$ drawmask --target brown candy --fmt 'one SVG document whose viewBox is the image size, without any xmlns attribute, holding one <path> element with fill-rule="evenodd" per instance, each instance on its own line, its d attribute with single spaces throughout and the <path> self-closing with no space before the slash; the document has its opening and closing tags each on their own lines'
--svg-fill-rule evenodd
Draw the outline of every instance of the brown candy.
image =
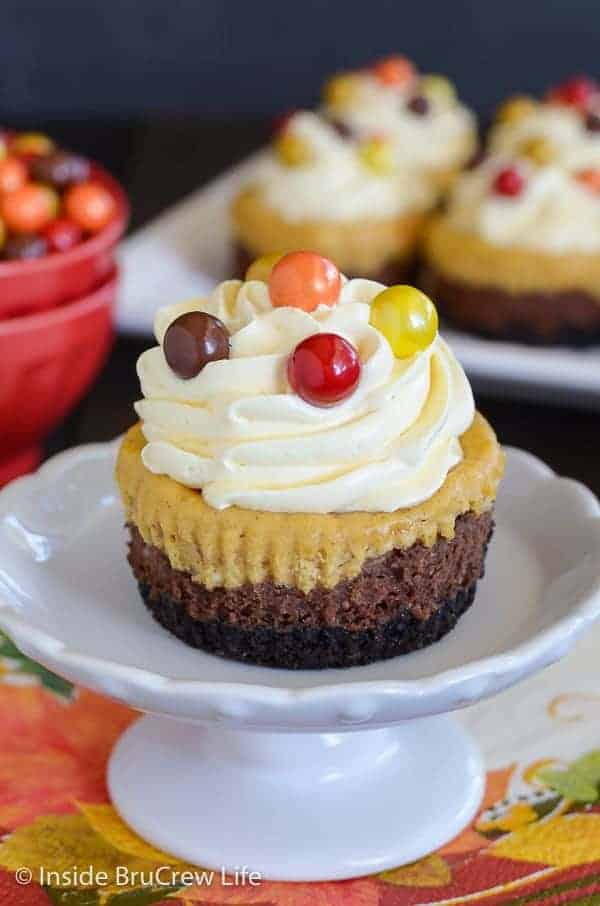
<svg viewBox="0 0 600 906">
<path fill-rule="evenodd" d="M 473 153 L 466 163 L 464 169 L 469 171 L 475 169 L 481 165 L 485 160 L 486 162 L 488 156 L 485 150 L 480 145 Z"/>
<path fill-rule="evenodd" d="M 588 131 L 593 133 L 600 132 L 600 112 L 591 111 L 586 114 L 585 120 L 585 127 Z"/>
<path fill-rule="evenodd" d="M 90 164 L 85 158 L 65 151 L 58 151 L 32 159 L 30 166 L 31 173 L 35 181 L 47 183 L 59 188 L 63 188 L 72 184 L 78 183 L 88 180 L 90 173 Z"/>
<path fill-rule="evenodd" d="M 332 126 L 341 138 L 350 139 L 354 137 L 354 133 L 352 128 L 347 124 L 340 120 L 335 119 L 330 121 Z"/>
<path fill-rule="evenodd" d="M 2 248 L 1 257 L 8 260 L 30 260 L 42 257 L 49 253 L 48 244 L 46 240 L 43 236 L 33 235 L 16 235 L 8 238 Z"/>
<path fill-rule="evenodd" d="M 182 379 L 190 379 L 198 375 L 209 362 L 230 358 L 230 337 L 226 327 L 219 319 L 204 312 L 195 311 L 183 314 L 171 323 L 165 334 L 163 342 L 163 351 L 167 362 L 172 371 Z"/>
<path fill-rule="evenodd" d="M 426 97 L 418 95 L 410 99 L 407 104 L 408 109 L 415 114 L 419 116 L 425 116 L 429 111 L 429 103 Z"/>
</svg>

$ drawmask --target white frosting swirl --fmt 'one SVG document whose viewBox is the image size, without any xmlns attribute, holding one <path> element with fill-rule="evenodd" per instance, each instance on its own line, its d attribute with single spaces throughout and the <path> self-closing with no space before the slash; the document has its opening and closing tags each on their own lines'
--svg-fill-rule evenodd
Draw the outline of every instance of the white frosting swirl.
<svg viewBox="0 0 600 906">
<path fill-rule="evenodd" d="M 295 114 L 287 128 L 289 132 L 304 142 L 312 153 L 312 160 L 300 166 L 285 166 L 273 153 L 258 166 L 252 180 L 260 186 L 265 202 L 291 222 L 310 220 L 328 220 L 341 221 L 366 218 L 373 219 L 393 217 L 407 211 L 428 209 L 435 202 L 435 194 L 431 186 L 421 177 L 404 169 L 398 169 L 392 174 L 380 176 L 368 169 L 360 160 L 356 144 L 341 137 L 330 124 L 316 113 L 304 111 Z"/>
<path fill-rule="evenodd" d="M 352 101 L 345 103 L 342 109 L 325 106 L 325 113 L 331 118 L 345 123 L 358 135 L 364 137 L 382 132 L 393 141 L 398 164 L 403 167 L 447 169 L 461 165 L 471 152 L 476 132 L 475 117 L 464 105 L 434 97 L 428 97 L 429 108 L 426 115 L 416 115 L 407 106 L 407 102 L 414 93 L 414 85 L 403 87 L 384 84 L 371 73 L 365 72 L 354 76 L 356 85 Z"/>
<path fill-rule="evenodd" d="M 544 103 L 538 103 L 529 114 L 514 122 L 500 122 L 491 129 L 489 143 L 491 150 L 508 155 L 515 155 L 531 139 L 545 139 L 554 149 L 556 163 L 570 169 L 600 168 L 600 134 L 586 130 L 583 116 L 579 111 L 563 105 Z"/>
<path fill-rule="evenodd" d="M 479 234 L 491 243 L 508 246 L 513 245 L 560 253 L 572 251 L 593 252 L 600 250 L 600 196 L 575 178 L 574 174 L 559 166 L 536 167 L 524 160 L 494 156 L 472 171 L 463 173 L 455 182 L 448 204 L 448 219 L 458 229 Z M 492 184 L 495 176 L 502 166 L 519 166 L 526 179 L 525 189 L 518 196 L 508 197 L 493 193 Z"/>
<path fill-rule="evenodd" d="M 229 281 L 218 286 L 209 299 L 186 303 L 158 311 L 154 328 L 160 344 L 169 324 L 183 312 L 200 309 L 221 318 L 231 333 L 231 358 L 207 364 L 197 378 L 180 380 L 167 365 L 161 345 L 144 352 L 137 363 L 144 399 L 136 405 L 147 442 L 142 455 L 145 466 L 154 473 L 164 474 L 189 487 L 202 489 L 204 500 L 217 510 L 233 505 L 251 509 L 282 512 L 392 511 L 419 503 L 433 495 L 463 455 L 459 439 L 475 416 L 471 389 L 460 365 L 439 336 L 426 351 L 406 360 L 397 360 L 384 336 L 369 324 L 370 302 L 384 287 L 370 280 L 344 280 L 338 304 L 330 308 L 322 306 L 310 314 L 294 308 L 272 308 L 266 283 Z M 317 332 L 336 332 L 358 348 L 363 368 L 357 390 L 340 404 L 324 409 L 306 403 L 290 389 L 286 375 L 286 361 L 298 342 Z"/>
</svg>

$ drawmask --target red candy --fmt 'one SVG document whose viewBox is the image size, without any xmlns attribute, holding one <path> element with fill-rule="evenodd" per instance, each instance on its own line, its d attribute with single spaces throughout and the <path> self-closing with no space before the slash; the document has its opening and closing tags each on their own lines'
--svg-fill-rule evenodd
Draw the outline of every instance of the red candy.
<svg viewBox="0 0 600 906">
<path fill-rule="evenodd" d="M 375 63 L 372 68 L 373 73 L 383 84 L 401 86 L 414 81 L 416 74 L 415 69 L 411 61 L 402 56 L 391 56 Z"/>
<path fill-rule="evenodd" d="M 557 103 L 575 107 L 581 109 L 587 108 L 591 100 L 599 95 L 600 89 L 597 83 L 592 79 L 583 75 L 573 77 L 548 92 L 548 100 Z"/>
<path fill-rule="evenodd" d="M 321 407 L 329 407 L 348 397 L 355 389 L 360 379 L 361 365 L 358 353 L 354 346 L 338 335 L 330 333 L 321 333 L 308 337 L 298 345 L 288 360 L 287 372 L 290 385 L 296 394 L 308 403 Z"/>
<path fill-rule="evenodd" d="M 525 179 L 518 169 L 514 167 L 507 167 L 499 172 L 496 176 L 493 183 L 493 189 L 496 194 L 512 197 L 518 196 L 523 190 L 525 186 Z"/>
<path fill-rule="evenodd" d="M 308 312 L 312 311 L 322 304 L 332 306 L 337 302 L 341 286 L 341 278 L 339 270 L 331 260 L 312 252 L 300 251 L 284 255 L 274 266 L 269 277 L 268 284 L 271 302 L 274 307 L 294 307 Z"/>
<path fill-rule="evenodd" d="M 106 226 L 114 216 L 116 212 L 116 203 L 110 192 L 100 184 L 91 181 L 78 184 L 68 189 L 64 198 L 64 206 L 67 216 L 78 224 L 84 231 L 92 233 L 98 232 Z"/>
<path fill-rule="evenodd" d="M 44 233 L 50 252 L 66 252 L 80 243 L 83 237 L 82 229 L 73 221 L 66 218 L 58 218 L 50 223 L 45 229 Z"/>
</svg>

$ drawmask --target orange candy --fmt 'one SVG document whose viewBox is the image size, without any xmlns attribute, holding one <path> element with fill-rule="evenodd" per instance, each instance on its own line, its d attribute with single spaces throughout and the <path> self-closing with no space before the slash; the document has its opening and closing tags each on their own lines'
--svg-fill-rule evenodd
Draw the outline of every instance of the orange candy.
<svg viewBox="0 0 600 906">
<path fill-rule="evenodd" d="M 0 161 L 0 194 L 4 194 L 15 191 L 26 183 L 28 175 L 27 167 L 23 161 L 15 157 L 8 156 Z"/>
<path fill-rule="evenodd" d="M 593 192 L 600 193 L 600 168 L 594 168 L 590 169 L 581 170 L 577 175 L 577 179 Z"/>
<path fill-rule="evenodd" d="M 116 211 L 116 203 L 110 192 L 101 184 L 93 182 L 86 182 L 72 186 L 66 193 L 64 199 L 65 214 L 77 223 L 81 228 L 87 232 L 95 233 L 104 228 L 115 215 Z"/>
<path fill-rule="evenodd" d="M 414 81 L 416 74 L 415 67 L 406 57 L 400 56 L 391 56 L 378 61 L 373 65 L 372 70 L 376 77 L 384 84 L 402 86 Z"/>
<path fill-rule="evenodd" d="M 341 285 L 341 275 L 335 264 L 327 258 L 310 251 L 299 251 L 284 255 L 274 266 L 269 277 L 268 284 L 271 302 L 274 307 L 291 307 L 310 312 L 322 304 L 332 306 L 338 301 Z"/>
<path fill-rule="evenodd" d="M 45 228 L 56 215 L 58 211 L 59 202 L 57 194 L 51 188 L 35 183 L 28 183 L 2 197 L 0 208 L 0 212 L 7 228 L 15 233 L 36 233 Z"/>
</svg>

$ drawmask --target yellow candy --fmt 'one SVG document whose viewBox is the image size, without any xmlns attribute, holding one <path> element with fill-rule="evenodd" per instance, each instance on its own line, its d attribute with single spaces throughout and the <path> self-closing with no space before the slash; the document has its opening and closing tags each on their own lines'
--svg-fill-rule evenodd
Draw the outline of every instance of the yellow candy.
<svg viewBox="0 0 600 906">
<path fill-rule="evenodd" d="M 273 268 L 284 254 L 280 252 L 265 255 L 258 258 L 250 265 L 246 272 L 245 277 L 246 281 L 254 280 L 267 282 Z"/>
<path fill-rule="evenodd" d="M 420 86 L 423 94 L 428 98 L 449 105 L 456 102 L 457 97 L 455 88 L 451 81 L 444 76 L 435 74 L 424 75 L 420 80 Z"/>
<path fill-rule="evenodd" d="M 16 136 L 11 143 L 11 152 L 26 154 L 29 153 L 42 155 L 49 154 L 54 150 L 55 146 L 54 142 L 47 136 L 41 133 L 31 132 L 27 132 Z"/>
<path fill-rule="evenodd" d="M 2 248 L 5 242 L 6 236 L 6 229 L 3 221 L 0 218 L 0 249 Z"/>
<path fill-rule="evenodd" d="M 362 163 L 369 169 L 379 176 L 387 176 L 394 170 L 395 166 L 394 152 L 391 143 L 384 138 L 375 137 L 365 142 L 359 149 L 359 153 Z"/>
<path fill-rule="evenodd" d="M 536 164 L 541 165 L 546 165 L 552 162 L 556 156 L 556 151 L 551 142 L 546 139 L 539 137 L 533 137 L 525 141 L 519 148 L 519 153 Z"/>
<path fill-rule="evenodd" d="M 330 107 L 340 110 L 347 107 L 355 100 L 359 84 L 359 78 L 356 73 L 343 73 L 333 77 L 325 84 L 324 93 L 325 104 Z"/>
<path fill-rule="evenodd" d="M 275 150 L 280 162 L 287 166 L 293 167 L 300 166 L 310 162 L 312 158 L 312 151 L 305 141 L 292 133 L 285 131 L 276 139 L 275 146 Z"/>
<path fill-rule="evenodd" d="M 524 119 L 534 113 L 538 105 L 534 98 L 523 95 L 518 95 L 510 98 L 503 103 L 499 108 L 496 114 L 496 121 L 503 123 L 509 123 L 514 124 Z"/>
<path fill-rule="evenodd" d="M 435 338 L 438 330 L 438 317 L 436 308 L 426 295 L 414 287 L 407 285 L 396 285 L 388 288 L 376 296 L 371 305 L 370 324 L 384 335 L 390 345 L 395 356 L 399 358 L 407 358 L 428 348 Z"/>
<path fill-rule="evenodd" d="M 7 147 L 5 142 L 1 139 L 0 140 L 0 160 L 3 160 L 7 155 Z"/>
</svg>

